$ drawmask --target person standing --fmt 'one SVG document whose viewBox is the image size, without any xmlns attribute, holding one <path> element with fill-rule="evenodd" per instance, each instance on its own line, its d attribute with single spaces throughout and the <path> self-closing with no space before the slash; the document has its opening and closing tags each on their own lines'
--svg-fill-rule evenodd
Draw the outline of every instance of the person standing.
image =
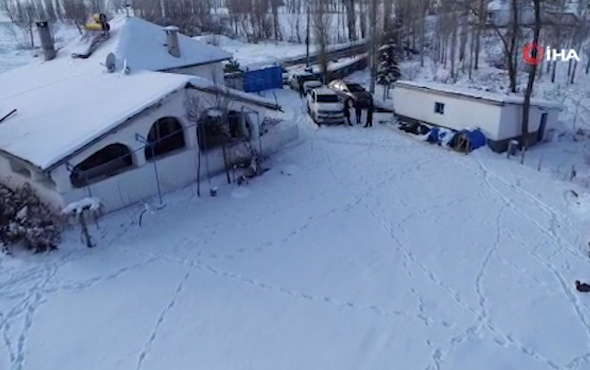
<svg viewBox="0 0 590 370">
<path fill-rule="evenodd" d="M 354 105 L 356 116 L 356 123 L 359 124 L 361 123 L 362 107 L 359 101 L 357 100 L 354 101 Z"/>
<path fill-rule="evenodd" d="M 350 109 L 348 105 L 349 104 L 344 104 L 344 111 L 343 109 L 345 119 L 344 124 L 348 123 L 349 126 L 353 126 L 350 119 Z"/>
<path fill-rule="evenodd" d="M 304 93 L 304 84 L 302 79 L 298 77 L 297 79 L 298 83 L 299 89 L 300 98 L 303 98 L 305 94 Z"/>
<path fill-rule="evenodd" d="M 364 127 L 372 127 L 373 113 L 374 107 L 372 101 L 371 101 L 367 109 L 366 123 Z"/>
</svg>

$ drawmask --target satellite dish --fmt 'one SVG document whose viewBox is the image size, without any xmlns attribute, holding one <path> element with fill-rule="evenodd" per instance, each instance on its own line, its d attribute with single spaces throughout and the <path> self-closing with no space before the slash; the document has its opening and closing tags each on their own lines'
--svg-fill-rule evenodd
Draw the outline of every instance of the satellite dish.
<svg viewBox="0 0 590 370">
<path fill-rule="evenodd" d="M 114 72 L 116 69 L 116 58 L 114 54 L 113 53 L 109 53 L 106 58 L 105 66 L 110 73 Z"/>
</svg>

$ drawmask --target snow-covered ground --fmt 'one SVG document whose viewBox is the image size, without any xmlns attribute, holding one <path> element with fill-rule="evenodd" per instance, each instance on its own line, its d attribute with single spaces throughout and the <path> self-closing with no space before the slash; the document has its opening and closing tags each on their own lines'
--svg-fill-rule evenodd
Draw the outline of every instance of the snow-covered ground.
<svg viewBox="0 0 590 370">
<path fill-rule="evenodd" d="M 2 73 L 29 63 L 36 58 L 42 58 L 42 51 L 38 48 L 32 49 L 28 49 L 19 44 L 23 41 L 22 35 L 16 29 L 16 35 L 11 30 L 11 26 L 7 19 L 0 16 L 0 73 Z M 56 48 L 58 49 L 62 47 L 77 36 L 78 32 L 75 27 L 61 25 L 57 25 L 54 30 L 55 34 Z M 39 45 L 38 35 L 34 34 L 36 46 Z"/>
<path fill-rule="evenodd" d="M 8 30 L 9 24 L 8 22 L 3 22 L 0 18 L 0 73 L 1 73 L 30 62 L 32 58 L 32 52 L 18 48 L 13 37 Z"/>
<path fill-rule="evenodd" d="M 220 186 L 219 197 L 197 197 L 194 186 L 165 197 L 166 208 L 143 216 L 142 227 L 137 226 L 140 210 L 130 209 L 105 217 L 91 231 L 98 248 L 85 249 L 76 230 L 67 233 L 60 251 L 35 257 L 22 253 L 0 259 L 0 368 L 17 369 L 96 369 L 302 369 L 470 369 L 587 369 L 590 364 L 590 298 L 575 292 L 573 281 L 589 278 L 586 248 L 590 198 L 575 187 L 481 149 L 468 157 L 422 143 L 388 125 L 316 128 L 304 114 L 304 105 L 291 90 L 276 91 L 277 96 L 305 132 L 302 140 L 268 162 L 271 170 L 245 187 L 225 186 L 223 177 L 202 185 L 204 195 L 210 186 Z M 572 188 L 580 193 L 579 199 L 568 194 Z"/>
<path fill-rule="evenodd" d="M 588 131 L 573 141 L 574 102 L 587 95 L 588 77 L 580 73 L 577 85 L 567 87 L 541 81 L 538 94 L 564 100 L 564 124 L 554 143 L 536 147 L 527 154 L 525 166 L 482 148 L 467 156 L 424 143 L 384 123 L 368 129 L 359 127 L 315 127 L 306 115 L 304 102 L 290 89 L 265 93 L 277 97 L 289 117 L 300 125 L 303 138 L 266 163 L 272 169 L 243 188 L 227 185 L 224 176 L 202 184 L 203 197 L 197 197 L 195 185 L 165 197 L 165 208 L 142 215 L 142 227 L 138 225 L 142 209 L 130 208 L 103 218 L 90 229 L 97 248 L 85 249 L 78 230 L 68 231 L 58 252 L 33 256 L 17 250 L 12 257 L 0 255 L 0 369 L 89 369 L 365 369 L 372 370 L 396 368 L 438 370 L 477 369 L 555 369 L 584 370 L 590 368 L 590 297 L 575 292 L 574 280 L 590 280 L 588 251 L 590 199 L 581 181 L 563 182 L 573 161 L 579 161 L 578 177 L 590 176 L 590 159 L 585 159 Z M 484 85 L 500 90 L 505 77 L 490 68 L 479 72 L 471 82 L 459 78 L 458 84 Z M 447 80 L 446 72 L 431 66 L 419 70 L 411 62 L 402 67 L 417 80 Z M 269 46 L 237 49 L 253 62 L 286 54 Z M 15 63 L 19 52 L 13 47 L 0 58 L 0 72 L 28 62 L 30 55 Z M 585 129 L 588 121 L 584 100 L 575 124 Z M 349 78 L 366 84 L 368 72 L 358 72 Z M 219 186 L 219 196 L 208 197 L 209 187 Z M 376 120 L 389 121 L 388 115 L 377 115 Z"/>
</svg>

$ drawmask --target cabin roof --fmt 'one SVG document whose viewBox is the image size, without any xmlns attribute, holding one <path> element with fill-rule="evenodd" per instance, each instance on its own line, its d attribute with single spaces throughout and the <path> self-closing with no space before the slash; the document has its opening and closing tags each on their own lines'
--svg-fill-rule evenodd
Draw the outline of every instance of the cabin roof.
<svg viewBox="0 0 590 370">
<path fill-rule="evenodd" d="M 402 81 L 397 81 L 394 87 L 407 88 L 432 94 L 452 96 L 458 98 L 497 105 L 516 104 L 524 104 L 524 97 L 512 94 L 510 95 L 495 93 L 461 86 L 438 83 L 426 82 Z M 556 102 L 539 99 L 531 99 L 531 105 L 551 109 L 562 109 L 562 105 Z"/>
</svg>

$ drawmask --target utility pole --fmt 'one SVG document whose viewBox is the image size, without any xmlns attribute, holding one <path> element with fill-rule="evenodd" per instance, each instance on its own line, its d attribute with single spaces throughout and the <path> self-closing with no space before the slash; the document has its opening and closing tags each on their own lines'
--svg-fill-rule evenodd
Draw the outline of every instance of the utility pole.
<svg viewBox="0 0 590 370">
<path fill-rule="evenodd" d="M 369 18 L 370 30 L 370 49 L 369 53 L 370 71 L 371 76 L 370 83 L 370 90 L 371 94 L 375 94 L 375 86 L 377 74 L 377 27 L 376 23 L 377 15 L 377 0 L 370 0 Z"/>
<path fill-rule="evenodd" d="M 310 7 L 308 2 L 307 7 L 307 12 L 306 33 L 306 70 L 309 68 L 310 64 L 309 48 L 310 38 Z"/>
</svg>

